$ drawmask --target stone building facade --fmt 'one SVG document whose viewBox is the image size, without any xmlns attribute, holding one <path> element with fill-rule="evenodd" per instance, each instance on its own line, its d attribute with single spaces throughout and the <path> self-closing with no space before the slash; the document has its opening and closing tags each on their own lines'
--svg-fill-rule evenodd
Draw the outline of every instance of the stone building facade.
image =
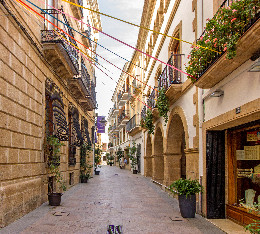
<svg viewBox="0 0 260 234">
<path fill-rule="evenodd" d="M 0 114 L 1 118 L 0 137 L 0 227 L 4 227 L 47 201 L 48 185 L 51 176 L 48 172 L 47 158 L 44 151 L 48 134 L 57 136 L 64 144 L 61 149 L 60 171 L 68 188 L 79 182 L 80 158 L 79 146 L 84 142 L 92 144 L 92 131 L 94 130 L 96 101 L 95 92 L 95 72 L 93 64 L 87 59 L 95 56 L 95 46 L 92 41 L 97 41 L 97 33 L 93 31 L 69 17 L 68 14 L 78 19 L 83 19 L 83 11 L 61 1 L 46 2 L 42 1 L 31 1 L 38 7 L 33 7 L 27 1 L 23 1 L 29 5 L 45 19 L 24 7 L 17 1 L 8 1 L 2 0 L 0 6 L 0 48 L 1 52 L 0 59 L 1 80 L 0 93 Z M 85 22 L 101 30 L 101 24 L 99 16 L 87 13 L 84 17 Z M 98 10 L 97 1 L 85 1 L 93 9 Z M 51 22 L 61 28 L 64 32 L 54 27 Z M 74 48 L 68 41 L 77 45 L 78 49 Z M 71 27 L 82 33 L 72 32 Z M 52 7 L 60 10 L 66 13 L 60 13 Z M 52 15 L 60 20 L 52 19 Z M 73 36 L 75 40 L 71 39 L 68 35 Z M 93 51 L 87 50 L 87 46 Z M 90 158 L 93 164 L 93 157 Z"/>
</svg>

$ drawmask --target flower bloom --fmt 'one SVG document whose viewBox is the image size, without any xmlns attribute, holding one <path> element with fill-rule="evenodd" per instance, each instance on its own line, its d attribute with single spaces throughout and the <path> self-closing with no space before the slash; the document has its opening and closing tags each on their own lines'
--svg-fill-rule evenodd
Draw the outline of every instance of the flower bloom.
<svg viewBox="0 0 260 234">
<path fill-rule="evenodd" d="M 189 59 L 191 55 L 189 55 L 188 54 L 187 59 Z"/>
<path fill-rule="evenodd" d="M 227 47 L 225 47 L 224 50 L 225 52 L 227 49 Z"/>
<path fill-rule="evenodd" d="M 233 13 L 237 11 L 238 10 L 234 9 L 232 11 Z"/>
<path fill-rule="evenodd" d="M 201 36 L 200 39 L 201 41 L 203 38 L 203 36 Z"/>
<path fill-rule="evenodd" d="M 213 42 L 216 42 L 217 40 L 217 38 L 215 38 L 214 37 Z"/>
<path fill-rule="evenodd" d="M 238 18 L 234 18 L 230 21 L 232 22 L 236 20 Z"/>
<path fill-rule="evenodd" d="M 211 40 L 208 39 L 204 42 L 207 43 Z"/>
<path fill-rule="evenodd" d="M 217 43 L 216 44 L 215 42 L 214 47 L 217 47 Z"/>
</svg>

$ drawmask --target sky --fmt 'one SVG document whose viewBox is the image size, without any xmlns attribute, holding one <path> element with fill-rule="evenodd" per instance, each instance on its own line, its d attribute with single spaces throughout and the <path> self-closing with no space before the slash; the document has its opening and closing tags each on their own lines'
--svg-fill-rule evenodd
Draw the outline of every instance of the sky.
<svg viewBox="0 0 260 234">
<path fill-rule="evenodd" d="M 110 71 L 108 71 L 99 66 L 101 69 L 113 78 L 113 80 L 108 77 L 98 69 L 96 67 L 96 73 L 97 83 L 96 87 L 98 108 L 96 112 L 100 116 L 108 116 L 109 109 L 113 107 L 113 104 L 111 100 L 114 90 L 116 86 L 116 82 L 119 78 L 122 71 L 111 65 L 99 57 L 97 61 Z M 143 8 L 144 0 L 98 0 L 100 12 L 107 14 L 126 21 L 140 25 L 142 12 Z M 101 15 L 101 19 L 102 31 L 132 46 L 136 46 L 139 28 L 127 24 Z M 99 32 L 99 39 L 98 43 L 124 58 L 130 61 L 132 57 L 134 50 Z M 97 53 L 118 67 L 122 69 L 124 65 L 127 61 L 120 58 L 99 46 L 97 48 Z M 107 133 L 102 135 L 102 142 L 108 142 L 108 136 Z"/>
<path fill-rule="evenodd" d="M 112 80 L 96 68 L 96 72 L 97 84 L 96 88 L 98 108 L 96 111 L 99 115 L 107 117 L 109 110 L 113 105 L 111 99 L 116 85 L 116 81 L 120 78 L 121 71 L 100 58 L 98 58 L 98 62 L 108 69 L 109 71 L 106 70 L 100 66 L 101 69 L 113 78 Z M 100 12 L 140 25 L 142 11 L 144 0 L 98 0 Z M 127 24 L 101 15 L 101 23 L 103 32 L 104 32 L 132 46 L 136 46 L 139 28 Z M 134 50 L 113 39 L 108 37 L 101 33 L 99 33 L 99 39 L 98 43 L 119 55 L 130 61 L 132 57 Z M 97 49 L 97 53 L 118 67 L 122 69 L 126 61 L 120 58 L 106 50 L 98 46 Z"/>
</svg>

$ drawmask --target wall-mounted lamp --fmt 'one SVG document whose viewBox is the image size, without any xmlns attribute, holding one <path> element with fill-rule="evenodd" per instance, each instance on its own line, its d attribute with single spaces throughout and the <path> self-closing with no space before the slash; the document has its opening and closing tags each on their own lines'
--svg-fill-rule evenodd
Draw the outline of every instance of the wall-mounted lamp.
<svg viewBox="0 0 260 234">
<path fill-rule="evenodd" d="M 212 97 L 220 97 L 224 95 L 224 91 L 219 89 L 216 90 L 212 93 L 209 95 Z"/>
<path fill-rule="evenodd" d="M 258 61 L 252 65 L 250 69 L 249 68 L 249 72 L 260 72 L 260 59 L 258 59 Z"/>
</svg>

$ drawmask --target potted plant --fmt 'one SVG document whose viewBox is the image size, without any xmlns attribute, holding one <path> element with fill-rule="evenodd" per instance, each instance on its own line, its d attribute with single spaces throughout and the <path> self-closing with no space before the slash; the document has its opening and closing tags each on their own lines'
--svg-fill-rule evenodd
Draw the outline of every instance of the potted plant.
<svg viewBox="0 0 260 234">
<path fill-rule="evenodd" d="M 158 109 L 160 117 L 161 115 L 164 118 L 165 126 L 168 121 L 169 103 L 168 99 L 165 93 L 165 88 L 163 88 L 159 90 L 158 98 L 157 99 L 156 106 Z"/>
<path fill-rule="evenodd" d="M 120 159 L 124 156 L 124 152 L 121 147 L 119 147 L 116 153 L 117 157 L 117 161 L 119 162 L 120 169 L 122 169 L 122 164 L 121 166 Z"/>
<path fill-rule="evenodd" d="M 87 183 L 89 179 L 91 176 L 91 169 L 92 167 L 89 156 L 89 152 L 91 151 L 91 147 L 85 143 L 82 146 L 81 144 L 80 153 L 80 182 L 83 183 Z"/>
<path fill-rule="evenodd" d="M 254 220 L 254 223 L 251 223 L 244 227 L 247 232 L 247 229 L 250 233 L 255 234 L 259 234 L 260 232 L 260 221 L 258 220 Z"/>
<path fill-rule="evenodd" d="M 153 117 L 152 110 L 148 109 L 146 113 L 145 118 L 142 124 L 148 131 L 148 134 L 154 134 L 154 130 L 155 126 L 153 124 Z"/>
<path fill-rule="evenodd" d="M 102 150 L 98 147 L 96 147 L 95 152 L 94 163 L 94 167 L 95 175 L 99 175 L 100 171 L 96 169 L 101 168 L 100 164 L 101 162 L 101 156 Z"/>
<path fill-rule="evenodd" d="M 182 217 L 187 218 L 193 218 L 195 217 L 196 207 L 196 194 L 200 192 L 202 192 L 203 188 L 202 187 L 197 180 L 185 179 L 180 178 L 180 179 L 173 182 L 170 186 L 170 191 L 175 194 L 178 194 L 179 206 Z"/>
<path fill-rule="evenodd" d="M 133 174 L 137 174 L 137 163 L 136 150 L 137 152 L 136 144 L 137 143 L 133 142 L 133 146 L 131 147 L 129 147 L 128 154 L 129 157 L 131 161 L 131 167 L 133 170 Z"/>
<path fill-rule="evenodd" d="M 108 163 L 111 167 L 114 163 L 114 157 L 115 156 L 111 155 L 109 157 L 108 155 L 107 161 L 108 159 Z"/>
<path fill-rule="evenodd" d="M 66 191 L 66 186 L 60 171 L 60 153 L 62 144 L 57 137 L 53 136 L 49 136 L 48 138 L 47 136 L 47 142 L 45 146 L 45 153 L 47 156 L 47 163 L 49 170 L 49 174 L 53 177 L 53 181 L 48 183 L 48 186 L 49 190 L 48 195 L 49 205 L 54 206 L 59 206 L 61 202 L 61 198 L 62 194 L 63 193 L 55 191 L 57 186 L 53 186 L 53 182 L 55 182 L 60 185 L 59 187 L 60 191 Z"/>
</svg>

